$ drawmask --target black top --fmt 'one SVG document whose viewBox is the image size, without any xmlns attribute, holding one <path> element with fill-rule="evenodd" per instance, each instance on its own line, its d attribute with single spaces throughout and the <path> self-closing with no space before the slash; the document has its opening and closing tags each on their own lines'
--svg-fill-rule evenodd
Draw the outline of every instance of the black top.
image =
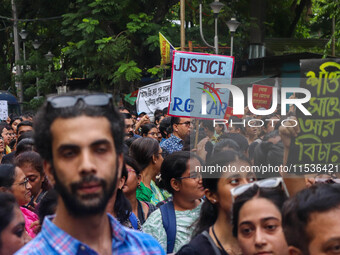
<svg viewBox="0 0 340 255">
<path fill-rule="evenodd" d="M 207 254 L 212 255 L 217 254 L 206 236 L 202 234 L 198 234 L 195 238 L 191 240 L 189 244 L 184 245 L 176 254 L 179 255 L 198 255 Z M 223 251 L 214 244 L 216 249 L 217 247 L 221 255 L 227 255 L 229 254 L 224 251 Z"/>
<path fill-rule="evenodd" d="M 138 200 L 137 199 L 138 205 L 138 218 L 142 226 L 146 220 L 144 216 L 144 210 L 143 212 L 142 202 Z M 150 214 L 157 209 L 153 204 L 143 201 L 143 203 L 146 203 L 148 205 L 149 209 L 147 216 L 148 218 Z"/>
</svg>

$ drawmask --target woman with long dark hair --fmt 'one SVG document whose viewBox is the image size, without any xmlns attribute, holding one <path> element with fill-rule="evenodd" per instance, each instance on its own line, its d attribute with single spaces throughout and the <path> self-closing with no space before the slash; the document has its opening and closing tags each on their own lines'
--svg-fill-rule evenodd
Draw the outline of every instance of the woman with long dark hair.
<svg viewBox="0 0 340 255">
<path fill-rule="evenodd" d="M 156 208 L 154 205 L 148 202 L 137 200 L 136 193 L 137 189 L 140 185 L 141 178 L 140 174 L 141 170 L 137 162 L 133 158 L 128 156 L 124 156 L 125 166 L 128 174 L 123 187 L 122 188 L 123 193 L 129 201 L 131 205 L 132 211 L 138 218 L 141 224 L 145 224 L 144 223 L 148 217 Z"/>
<path fill-rule="evenodd" d="M 273 254 L 288 255 L 288 246 L 283 232 L 282 223 L 282 217 L 281 210 L 287 197 L 281 187 L 271 188 L 262 188 L 255 184 L 236 197 L 233 207 L 233 234 L 237 239 L 244 255 L 259 254 Z"/>
<path fill-rule="evenodd" d="M 198 218 L 202 203 L 201 199 L 204 195 L 204 191 L 202 183 L 202 177 L 191 170 L 201 166 L 201 160 L 195 155 L 186 151 L 180 151 L 169 155 L 164 161 L 161 168 L 162 185 L 173 195 L 173 200 L 161 206 L 160 209 L 152 213 L 143 226 L 143 231 L 150 234 L 155 237 L 167 253 L 177 252 L 182 246 L 188 242 L 193 231 L 192 224 Z"/>
<path fill-rule="evenodd" d="M 25 230 L 25 220 L 15 198 L 12 194 L 4 192 L 0 192 L 0 255 L 12 255 L 29 241 L 30 239 Z"/>
<path fill-rule="evenodd" d="M 170 195 L 162 190 L 156 185 L 154 181 L 156 177 L 160 172 L 161 165 L 163 161 L 162 151 L 157 140 L 152 138 L 144 137 L 146 138 L 139 138 L 132 143 L 129 151 L 129 155 L 137 161 L 141 168 L 141 179 L 139 187 L 137 189 L 136 195 L 138 200 L 143 201 L 150 202 L 155 205 L 160 202 L 168 198 Z"/>
<path fill-rule="evenodd" d="M 241 167 L 250 167 L 250 161 L 242 154 L 232 150 L 228 150 L 214 154 L 206 164 L 206 167 L 219 166 L 226 169 L 235 169 L 232 171 L 227 171 L 224 173 L 216 174 L 215 178 L 203 178 L 203 184 L 205 191 L 206 201 L 203 203 L 199 218 L 193 233 L 193 238 L 190 243 L 181 249 L 177 254 L 212 254 L 231 255 L 240 254 L 240 248 L 236 239 L 232 234 L 231 216 L 232 200 L 230 190 L 240 185 L 253 182 L 256 180 L 254 173 L 250 172 L 240 171 Z"/>
</svg>

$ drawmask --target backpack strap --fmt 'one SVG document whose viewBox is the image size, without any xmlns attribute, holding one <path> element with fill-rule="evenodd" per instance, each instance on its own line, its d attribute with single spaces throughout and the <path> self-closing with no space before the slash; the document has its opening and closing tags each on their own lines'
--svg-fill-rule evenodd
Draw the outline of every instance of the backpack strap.
<svg viewBox="0 0 340 255">
<path fill-rule="evenodd" d="M 172 203 L 172 201 L 160 206 L 160 209 L 162 217 L 162 223 L 167 235 L 167 254 L 172 253 L 174 249 L 175 244 L 176 232 L 176 218 L 173 201 Z"/>
<path fill-rule="evenodd" d="M 208 240 L 214 251 L 214 254 L 217 255 L 221 255 L 221 252 L 220 251 L 211 237 L 207 231 L 205 230 L 206 231 L 202 232 L 202 235 L 206 237 Z"/>
<path fill-rule="evenodd" d="M 133 228 L 136 230 L 138 230 L 138 223 L 137 218 L 133 212 L 132 211 L 129 217 L 129 219 Z"/>
</svg>

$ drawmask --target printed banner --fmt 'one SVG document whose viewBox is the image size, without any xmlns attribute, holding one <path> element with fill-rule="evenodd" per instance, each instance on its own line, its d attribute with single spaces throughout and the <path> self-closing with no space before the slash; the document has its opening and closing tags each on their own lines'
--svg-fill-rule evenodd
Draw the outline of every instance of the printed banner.
<svg viewBox="0 0 340 255">
<path fill-rule="evenodd" d="M 0 100 L 0 119 L 2 120 L 6 120 L 8 116 L 8 102 L 5 100 Z"/>
<path fill-rule="evenodd" d="M 228 106 L 225 113 L 224 118 L 224 119 L 229 120 L 229 119 L 231 116 L 235 116 L 241 119 L 243 118 L 243 115 L 237 115 L 233 114 L 233 107 L 230 107 Z"/>
<path fill-rule="evenodd" d="M 138 113 L 145 112 L 150 116 L 154 116 L 153 115 L 156 109 L 158 109 L 162 110 L 166 107 L 168 107 L 170 98 L 170 80 L 164 80 L 166 81 L 162 81 L 155 83 L 139 88 L 136 104 Z"/>
<path fill-rule="evenodd" d="M 170 63 L 172 59 L 173 52 L 175 49 L 165 37 L 159 32 L 160 47 L 161 59 L 161 65 L 164 65 Z"/>
<path fill-rule="evenodd" d="M 263 108 L 268 109 L 270 108 L 272 101 L 272 93 L 273 87 L 269 86 L 253 84 L 252 89 L 252 93 L 253 105 L 255 109 Z"/>
<path fill-rule="evenodd" d="M 169 115 L 183 117 L 189 117 L 207 119 L 223 119 L 228 105 L 230 90 L 220 87 L 221 84 L 231 84 L 232 73 L 234 61 L 234 57 L 198 53 L 174 51 L 174 58 L 172 68 L 171 93 L 171 99 L 169 109 Z"/>
<path fill-rule="evenodd" d="M 301 69 L 301 87 L 308 89 L 311 93 L 311 99 L 306 105 L 307 110 L 313 115 L 307 117 L 297 110 L 297 116 L 299 125 L 301 131 L 296 138 L 292 139 L 288 160 L 288 163 L 300 165 L 296 169 L 298 172 L 311 171 L 311 167 L 305 165 L 314 165 L 314 173 L 324 173 L 328 171 L 335 173 L 340 171 L 339 167 L 340 159 L 340 138 L 339 134 L 340 126 L 340 106 L 339 102 L 340 98 L 340 59 L 309 59 L 300 61 Z"/>
</svg>

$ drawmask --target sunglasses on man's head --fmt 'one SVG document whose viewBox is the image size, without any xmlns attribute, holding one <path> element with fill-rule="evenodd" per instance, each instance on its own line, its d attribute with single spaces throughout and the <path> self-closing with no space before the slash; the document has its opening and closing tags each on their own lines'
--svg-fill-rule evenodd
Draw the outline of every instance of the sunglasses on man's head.
<svg viewBox="0 0 340 255">
<path fill-rule="evenodd" d="M 281 185 L 288 198 L 289 196 L 289 194 L 284 182 L 282 178 L 280 177 L 276 177 L 278 178 L 270 178 L 261 180 L 246 184 L 238 186 L 232 189 L 231 188 L 232 201 L 234 202 L 236 197 L 240 196 L 250 188 L 256 185 L 261 188 L 276 188 L 280 186 Z"/>
<path fill-rule="evenodd" d="M 112 95 L 110 94 L 103 93 L 99 93 L 97 94 L 77 95 L 73 96 L 65 95 L 55 96 L 47 98 L 47 102 L 54 108 L 60 108 L 71 107 L 77 104 L 78 101 L 81 100 L 87 105 L 92 106 L 104 106 L 109 105 L 110 101 L 112 104 Z"/>
<path fill-rule="evenodd" d="M 328 173 L 324 173 L 326 174 L 319 174 L 314 177 L 315 181 L 315 183 L 322 183 L 333 184 L 337 183 L 338 184 L 340 183 L 340 179 L 334 174 Z"/>
</svg>

